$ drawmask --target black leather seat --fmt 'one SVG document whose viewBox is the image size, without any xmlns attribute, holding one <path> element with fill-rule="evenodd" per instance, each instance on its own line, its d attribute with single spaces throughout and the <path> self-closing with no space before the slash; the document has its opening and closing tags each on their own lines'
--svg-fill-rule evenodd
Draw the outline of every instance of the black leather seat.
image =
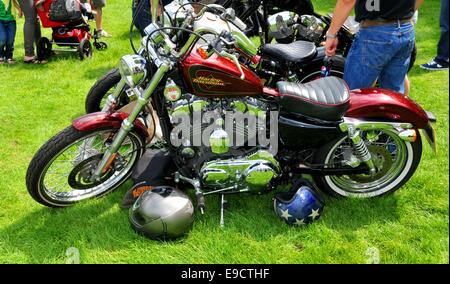
<svg viewBox="0 0 450 284">
<path fill-rule="evenodd" d="M 342 119 L 349 107 L 350 101 L 350 93 L 347 85 L 342 79 L 335 77 L 325 77 L 305 84 L 301 84 L 288 82 L 279 82 L 278 85 L 279 92 L 281 96 L 280 101 L 282 111 L 301 115 L 327 121 L 338 121 Z"/>
<path fill-rule="evenodd" d="M 312 59 L 316 56 L 317 52 L 316 46 L 313 43 L 305 41 L 299 41 L 288 44 L 267 44 L 262 47 L 261 51 L 263 55 L 267 56 L 283 61 L 296 62 L 294 63 L 306 62 Z"/>
</svg>

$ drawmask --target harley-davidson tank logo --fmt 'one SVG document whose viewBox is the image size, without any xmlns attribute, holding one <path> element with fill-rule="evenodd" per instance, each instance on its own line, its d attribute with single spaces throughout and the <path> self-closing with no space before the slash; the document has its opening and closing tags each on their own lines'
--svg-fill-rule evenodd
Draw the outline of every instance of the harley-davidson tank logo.
<svg viewBox="0 0 450 284">
<path fill-rule="evenodd" d="M 226 86 L 225 82 L 223 80 L 217 79 L 213 77 L 209 77 L 199 76 L 201 77 L 194 78 L 193 81 L 195 83 L 203 85 L 218 86 Z"/>
</svg>

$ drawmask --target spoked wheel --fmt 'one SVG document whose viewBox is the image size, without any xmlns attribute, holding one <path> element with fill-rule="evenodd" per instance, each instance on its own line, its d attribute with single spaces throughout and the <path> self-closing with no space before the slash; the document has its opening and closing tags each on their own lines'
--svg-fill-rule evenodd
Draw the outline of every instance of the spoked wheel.
<svg viewBox="0 0 450 284">
<path fill-rule="evenodd" d="M 361 134 L 371 154 L 377 170 L 376 174 L 372 175 L 350 175 L 336 176 L 316 177 L 315 179 L 319 187 L 328 193 L 336 196 L 366 198 L 376 197 L 392 193 L 401 187 L 409 180 L 416 170 L 421 159 L 422 149 L 422 145 L 419 133 L 416 142 L 412 143 L 407 142 L 401 139 L 396 132 L 387 130 L 376 130 L 368 132 L 364 132 Z M 316 155 L 315 162 L 333 167 L 335 165 L 343 166 L 345 158 L 351 155 L 355 155 L 353 148 L 349 140 L 345 137 L 334 141 L 320 150 Z"/>
<path fill-rule="evenodd" d="M 84 60 L 86 58 L 92 58 L 92 45 L 89 40 L 85 39 L 83 39 L 80 43 L 77 49 L 79 56 L 80 60 Z"/>
<path fill-rule="evenodd" d="M 45 37 L 41 37 L 38 41 L 36 47 L 37 55 L 37 59 L 41 61 L 43 60 L 47 60 L 52 54 L 53 53 L 52 48 L 52 44 L 49 39 Z"/>
<path fill-rule="evenodd" d="M 119 82 L 121 80 L 121 76 L 118 67 L 110 71 L 96 82 L 91 89 L 88 94 L 86 98 L 85 108 L 87 113 L 91 113 L 101 111 L 106 103 L 108 98 L 115 90 L 116 86 Z M 117 108 L 119 109 L 126 105 L 130 103 L 130 99 L 125 92 L 128 87 L 125 87 L 118 99 L 118 103 Z"/>
<path fill-rule="evenodd" d="M 145 144 L 144 139 L 134 131 L 130 132 L 119 151 L 117 157 L 107 171 L 97 180 L 91 179 L 93 172 L 102 158 L 108 146 L 114 140 L 117 130 L 112 128 L 88 132 L 80 132 L 71 126 L 49 140 L 38 152 L 30 163 L 26 177 L 27 188 L 31 196 L 41 204 L 51 207 L 63 207 L 92 198 L 104 196 L 117 188 L 127 180 L 131 174 L 134 167 L 144 152 Z"/>
</svg>

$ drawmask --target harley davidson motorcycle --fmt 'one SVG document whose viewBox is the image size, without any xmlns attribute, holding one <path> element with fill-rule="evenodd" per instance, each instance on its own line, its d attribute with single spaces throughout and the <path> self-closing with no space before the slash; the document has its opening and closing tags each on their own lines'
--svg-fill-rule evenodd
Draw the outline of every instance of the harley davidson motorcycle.
<svg viewBox="0 0 450 284">
<path fill-rule="evenodd" d="M 297 14 L 289 12 L 282 12 L 269 17 L 266 21 L 270 26 L 270 31 L 262 31 L 261 35 L 266 33 L 277 40 L 278 44 L 266 44 L 265 37 L 261 37 L 261 45 L 258 49 L 251 41 L 246 46 L 253 54 L 257 53 L 262 58 L 258 64 L 248 65 L 252 70 L 265 80 L 265 86 L 275 87 L 277 81 L 284 80 L 305 83 L 319 78 L 324 67 L 325 49 L 321 47 L 318 38 L 324 35 L 323 27 L 311 22 L 304 30 L 308 32 L 302 40 L 294 42 L 289 36 L 298 30 L 300 19 Z M 187 11 L 206 5 L 201 2 L 210 2 L 223 3 L 225 7 L 237 8 L 233 21 L 235 25 L 234 29 L 236 34 L 240 29 L 247 37 L 254 35 L 253 28 L 252 15 L 262 15 L 260 7 L 262 1 L 247 1 L 241 5 L 241 1 L 199 1 L 195 2 L 183 0 L 175 0 L 163 9 L 164 23 L 174 26 L 182 27 Z M 121 78 L 118 67 L 110 71 L 98 80 L 91 88 L 86 98 L 85 107 L 87 114 L 103 110 L 109 95 L 113 93 Z M 342 78 L 344 70 L 345 60 L 342 55 L 334 57 L 332 62 L 325 62 L 326 67 L 332 75 Z M 125 86 L 119 99 L 119 107 L 127 105 L 130 99 L 125 95 L 127 87 Z M 304 10 L 306 14 L 311 10 L 309 1 L 300 1 L 300 6 L 293 6 L 293 8 Z M 139 49 L 136 53 L 144 57 L 145 49 Z M 348 41 L 342 37 L 340 46 L 345 46 Z M 244 55 L 240 58 L 248 60 Z M 209 24 L 207 20 L 202 22 Z M 311 19 L 316 19 L 313 15 Z"/>
<path fill-rule="evenodd" d="M 175 181 L 190 184 L 195 190 L 199 208 L 203 211 L 205 207 L 204 196 L 214 194 L 265 193 L 304 174 L 311 175 L 320 189 L 336 196 L 370 198 L 392 193 L 406 183 L 416 171 L 422 156 L 422 136 L 435 148 L 435 133 L 427 115 L 417 103 L 394 92 L 376 88 L 349 91 L 347 86 L 339 77 L 326 77 L 304 84 L 280 80 L 274 88 L 264 86 L 263 80 L 247 65 L 240 62 L 238 56 L 250 58 L 248 64 L 256 64 L 261 59 L 246 48 L 249 38 L 233 29 L 233 12 L 216 5 L 208 5 L 198 12 L 188 11 L 182 27 L 162 26 L 155 21 L 147 29 L 141 44 L 146 56 L 128 55 L 122 57 L 119 67 L 121 75 L 119 86 L 128 86 L 127 94 L 132 103 L 117 111 L 118 90 L 109 96 L 104 112 L 92 113 L 74 120 L 70 126 L 49 140 L 37 153 L 29 165 L 26 177 L 27 190 L 35 200 L 47 206 L 63 207 L 92 198 L 103 196 L 116 189 L 127 180 L 155 133 L 155 119 L 152 115 L 152 108 L 156 111 L 166 145 L 177 167 Z M 251 129 L 246 123 L 233 122 L 230 133 L 222 129 L 226 114 L 231 114 L 270 118 L 267 124 L 278 129 L 278 135 L 272 135 L 279 145 L 276 153 L 269 147 L 247 143 L 242 146 L 231 143 L 231 137 L 247 137 Z M 177 125 L 173 118 L 180 113 L 191 117 L 212 111 L 216 117 L 210 136 L 211 145 L 198 146 L 193 140 L 206 130 L 202 125 L 190 128 L 189 138 L 178 145 L 171 142 Z"/>
</svg>

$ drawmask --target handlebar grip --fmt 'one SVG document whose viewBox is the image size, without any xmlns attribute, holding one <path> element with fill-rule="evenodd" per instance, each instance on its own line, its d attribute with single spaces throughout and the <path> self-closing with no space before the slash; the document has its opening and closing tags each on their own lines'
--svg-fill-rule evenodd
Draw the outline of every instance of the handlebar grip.
<svg viewBox="0 0 450 284">
<path fill-rule="evenodd" d="M 246 30 L 247 29 L 247 25 L 240 19 L 236 17 L 232 22 L 234 25 L 242 31 Z"/>
</svg>

